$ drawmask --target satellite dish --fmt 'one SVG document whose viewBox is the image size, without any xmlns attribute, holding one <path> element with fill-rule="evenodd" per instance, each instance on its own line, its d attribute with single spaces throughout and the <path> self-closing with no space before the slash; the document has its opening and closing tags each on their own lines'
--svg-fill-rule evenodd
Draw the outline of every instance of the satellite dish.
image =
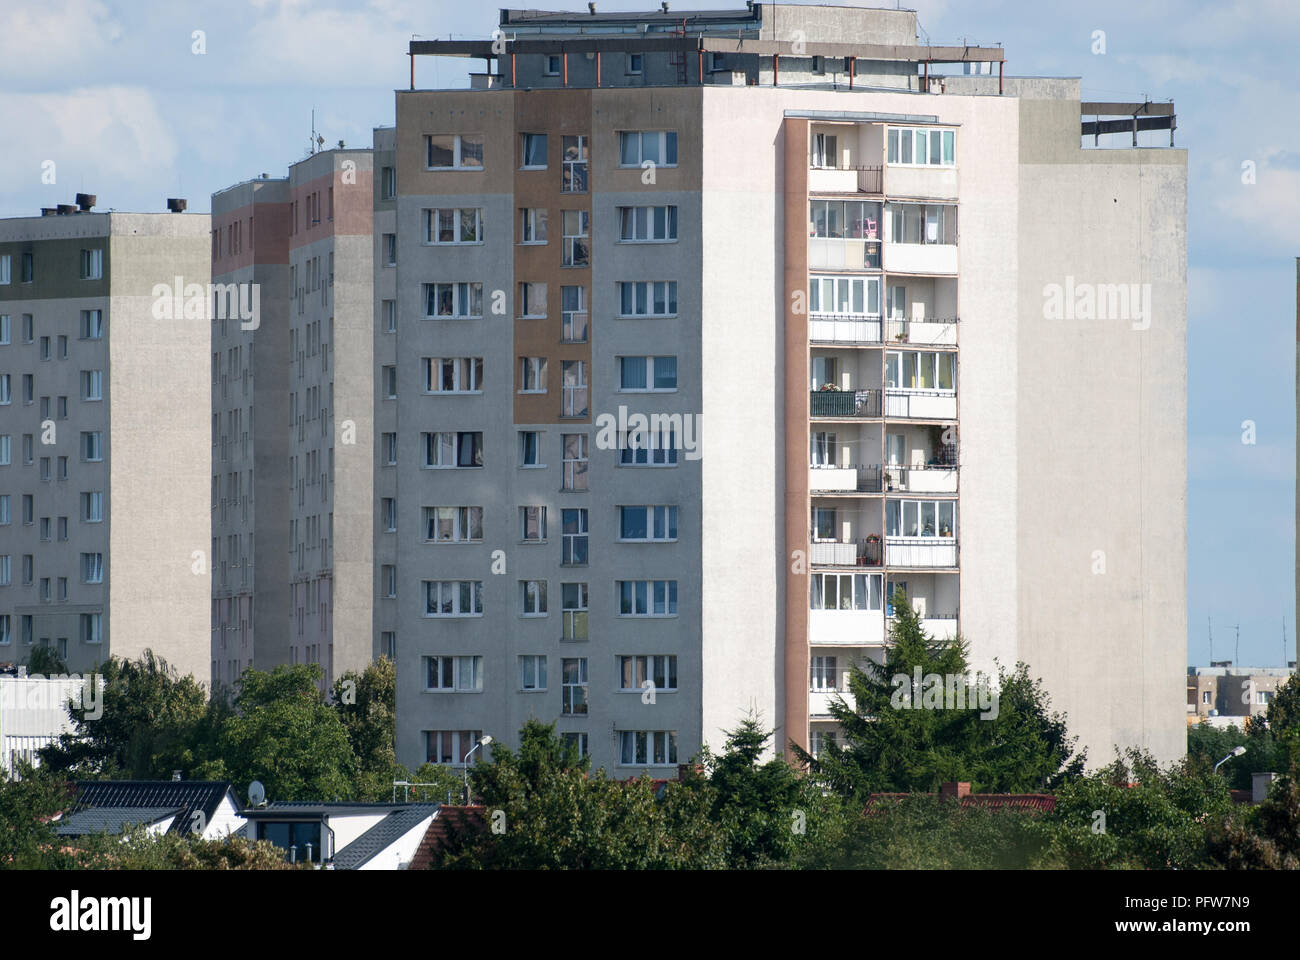
<svg viewBox="0 0 1300 960">
<path fill-rule="evenodd" d="M 249 786 L 248 793 L 250 805 L 255 807 L 261 805 L 265 802 L 266 794 L 264 786 L 260 781 L 253 780 Z"/>
</svg>

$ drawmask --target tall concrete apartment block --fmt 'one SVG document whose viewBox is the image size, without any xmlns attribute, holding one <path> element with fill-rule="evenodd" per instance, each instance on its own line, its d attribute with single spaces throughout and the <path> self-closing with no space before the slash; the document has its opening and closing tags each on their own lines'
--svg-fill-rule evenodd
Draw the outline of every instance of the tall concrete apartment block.
<svg viewBox="0 0 1300 960">
<path fill-rule="evenodd" d="M 0 660 L 24 660 L 37 645 L 51 647 L 73 671 L 85 672 L 113 656 L 137 658 L 150 649 L 182 673 L 205 678 L 207 585 L 202 559 L 208 544 L 207 410 L 209 329 L 204 308 L 209 275 L 208 215 L 92 212 L 95 197 L 80 195 L 77 203 L 48 209 L 43 216 L 0 220 Z"/>
<path fill-rule="evenodd" d="M 345 671 L 365 668 L 374 654 L 372 619 L 373 443 L 372 214 L 374 205 L 370 149 L 338 149 L 319 152 L 290 166 L 288 179 L 264 178 L 238 184 L 213 196 L 212 268 L 221 283 L 257 284 L 258 320 L 217 322 L 212 359 L 213 537 L 211 670 L 214 684 L 231 685 L 248 666 L 266 670 L 283 663 L 320 663 L 325 686 Z"/>
<path fill-rule="evenodd" d="M 1172 129 L 1172 105 L 1081 104 L 1078 79 L 1004 78 L 1001 48 L 918 46 L 914 12 L 754 3 L 744 10 L 701 14 L 502 11 L 497 40 L 411 42 L 412 90 L 397 92 L 395 135 L 383 135 L 396 194 L 379 208 L 400 256 L 386 274 L 376 334 L 381 434 L 376 475 L 394 478 L 395 533 L 388 534 L 376 619 L 398 656 L 398 760 L 460 763 L 485 734 L 510 743 L 528 717 L 554 720 L 604 767 L 624 776 L 685 761 L 753 710 L 787 743 L 818 749 L 836 733 L 827 705 L 844 687 L 849 664 L 884 655 L 894 589 L 902 589 L 935 636 L 964 635 L 977 670 L 1028 662 L 1097 764 L 1129 744 L 1169 761 L 1183 753 L 1185 640 L 1185 152 L 1171 149 L 1084 149 L 1112 131 Z M 465 90 L 415 90 L 417 56 L 479 57 L 489 65 Z M 639 434 L 635 414 L 676 418 Z"/>
</svg>

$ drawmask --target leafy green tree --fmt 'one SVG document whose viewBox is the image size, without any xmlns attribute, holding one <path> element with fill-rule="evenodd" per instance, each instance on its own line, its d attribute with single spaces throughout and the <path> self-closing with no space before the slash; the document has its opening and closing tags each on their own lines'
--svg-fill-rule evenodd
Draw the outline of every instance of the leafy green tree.
<svg viewBox="0 0 1300 960">
<path fill-rule="evenodd" d="M 1212 765 L 1227 756 L 1238 746 L 1244 746 L 1247 752 L 1239 758 L 1234 758 L 1220 768 L 1219 775 L 1226 778 L 1231 788 L 1238 789 L 1250 789 L 1252 772 L 1284 770 L 1288 766 L 1285 747 L 1278 743 L 1268 725 L 1254 718 L 1246 718 L 1244 730 L 1234 725 L 1218 728 L 1203 721 L 1188 728 L 1188 757 Z"/>
<path fill-rule="evenodd" d="M 445 765 L 426 762 L 408 776 L 400 777 L 422 786 L 410 788 L 410 800 L 459 804 L 463 802 L 463 777 L 452 769 Z M 399 793 L 399 799 L 405 794 Z"/>
<path fill-rule="evenodd" d="M 231 714 L 224 721 L 217 732 L 216 756 L 222 758 L 221 771 L 243 791 L 254 778 L 264 783 L 269 799 L 295 801 L 353 799 L 356 762 L 344 725 L 319 688 L 322 674 L 318 664 L 279 666 L 270 672 L 247 670 L 240 679 Z"/>
<path fill-rule="evenodd" d="M 181 677 L 161 658 L 146 650 L 139 660 L 110 659 L 101 672 L 104 684 L 100 717 L 88 702 L 69 710 L 75 732 L 61 736 L 58 741 L 41 751 L 41 764 L 55 772 L 64 772 L 80 779 L 169 779 L 176 768 L 191 774 L 202 758 L 197 731 L 207 708 L 205 692 L 192 676 Z"/>
<path fill-rule="evenodd" d="M 237 836 L 207 840 L 189 835 L 171 834 L 152 835 L 144 828 L 136 828 L 124 835 L 97 835 L 78 838 L 70 847 L 68 855 L 81 869 L 156 870 L 280 870 L 311 869 L 305 864 L 290 864 L 281 850 L 266 840 L 251 840 Z"/>
<path fill-rule="evenodd" d="M 1082 773 L 1084 757 L 1074 755 L 1075 738 L 1069 737 L 1064 715 L 1050 712 L 1050 701 L 1040 682 L 1031 680 L 1023 663 L 1010 673 L 1000 669 L 996 687 L 986 681 L 982 692 L 991 709 L 982 710 L 974 683 L 966 688 L 965 703 L 946 708 L 943 690 L 934 698 L 925 677 L 955 678 L 968 676 L 967 646 L 961 638 L 939 641 L 926 634 L 919 616 L 900 590 L 895 596 L 891 640 L 883 662 L 867 661 L 865 671 L 852 664 L 848 683 L 854 706 L 837 697 L 829 711 L 841 728 L 843 744 L 830 742 L 816 759 L 795 744 L 795 753 L 817 779 L 845 797 L 888 791 L 936 791 L 942 782 L 966 780 L 978 791 L 1024 792 L 1052 785 Z M 922 678 L 921 688 L 913 690 L 915 678 Z"/>
<path fill-rule="evenodd" d="M 370 664 L 360 673 L 349 671 L 335 681 L 333 689 L 333 707 L 344 729 L 357 762 L 357 772 L 354 796 L 358 799 L 377 801 L 391 799 L 393 781 L 409 779 L 406 769 L 397 763 L 395 749 L 395 667 L 393 661 L 385 657 Z"/>
<path fill-rule="evenodd" d="M 33 648 L 26 661 L 26 665 L 29 675 L 52 676 L 66 675 L 70 672 L 65 662 L 61 659 L 53 648 L 47 645 L 40 645 Z"/>
<path fill-rule="evenodd" d="M 70 861 L 59 853 L 51 823 L 53 819 L 71 806 L 73 799 L 71 786 L 64 778 L 45 769 L 21 763 L 17 778 L 9 778 L 0 770 L 0 869 L 48 869 L 69 865 Z"/>
<path fill-rule="evenodd" d="M 1235 810 L 1223 823 L 1212 826 L 1208 843 L 1210 855 L 1216 863 L 1230 869 L 1300 869 L 1300 772 L 1293 764 L 1286 774 L 1273 784 L 1266 799 L 1257 806 Z"/>
</svg>

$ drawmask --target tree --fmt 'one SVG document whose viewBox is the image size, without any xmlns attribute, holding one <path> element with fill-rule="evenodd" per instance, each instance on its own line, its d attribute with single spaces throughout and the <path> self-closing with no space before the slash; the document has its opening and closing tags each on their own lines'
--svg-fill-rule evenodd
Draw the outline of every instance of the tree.
<svg viewBox="0 0 1300 960">
<path fill-rule="evenodd" d="M 1278 688 L 1269 704 L 1266 716 L 1268 726 L 1277 737 L 1292 737 L 1300 739 L 1300 671 L 1291 675 L 1287 681 Z"/>
<path fill-rule="evenodd" d="M 9 778 L 0 770 L 0 868 L 17 869 L 47 869 L 68 864 L 57 855 L 51 821 L 71 806 L 73 799 L 71 786 L 65 779 L 42 768 L 36 768 L 21 763 L 17 778 Z"/>
<path fill-rule="evenodd" d="M 385 657 L 368 665 L 363 672 L 349 671 L 335 681 L 333 689 L 333 707 L 344 729 L 357 763 L 357 777 L 354 795 L 358 799 L 381 801 L 390 798 L 394 781 L 409 779 L 406 769 L 397 763 L 395 749 L 395 667 L 393 661 Z"/>
<path fill-rule="evenodd" d="M 1234 758 L 1220 768 L 1219 775 L 1227 779 L 1229 786 L 1235 789 L 1250 789 L 1252 772 L 1285 770 L 1287 766 L 1286 752 L 1262 718 L 1249 718 L 1245 719 L 1245 729 L 1232 725 L 1220 728 L 1203 721 L 1188 728 L 1188 756 L 1212 765 L 1227 756 L 1238 746 L 1244 746 L 1247 752 L 1239 758 Z"/>
<path fill-rule="evenodd" d="M 938 641 L 925 633 L 920 618 L 900 590 L 895 596 L 891 640 L 883 662 L 867 661 L 865 670 L 851 664 L 849 683 L 853 707 L 838 696 L 829 709 L 842 731 L 843 745 L 829 742 L 816 759 L 795 744 L 795 754 L 816 778 L 845 797 L 885 791 L 934 791 L 945 781 L 969 780 L 976 791 L 1022 791 L 1042 788 L 1082 772 L 1084 757 L 1074 755 L 1075 738 L 1069 738 L 1064 715 L 1050 713 L 1050 701 L 1040 682 L 1031 680 L 1023 663 L 1009 674 L 1000 668 L 996 686 L 987 680 L 967 686 L 961 703 L 947 700 L 949 684 L 964 683 L 969 673 L 966 643 L 960 638 Z"/>
<path fill-rule="evenodd" d="M 197 732 L 207 707 L 204 689 L 190 676 L 182 677 L 161 658 L 146 650 L 138 661 L 111 658 L 101 673 L 104 687 L 100 704 L 102 716 L 87 703 L 69 710 L 75 730 L 41 751 L 41 763 L 52 771 L 69 773 L 83 779 L 170 779 L 174 769 L 191 772 L 201 760 Z"/>
<path fill-rule="evenodd" d="M 1212 828 L 1208 844 L 1210 856 L 1219 864 L 1229 869 L 1300 869 L 1300 772 L 1293 764 L 1286 774 L 1273 784 L 1265 801 L 1244 811 L 1234 811 L 1223 824 Z"/>
<path fill-rule="evenodd" d="M 319 688 L 322 672 L 317 663 L 276 667 L 271 673 L 248 669 L 239 680 L 232 712 L 217 732 L 216 756 L 221 758 L 223 772 L 243 790 L 254 779 L 262 781 L 270 799 L 295 801 L 353 799 L 356 762 L 346 731 L 335 710 L 327 704 Z"/>
<path fill-rule="evenodd" d="M 60 658 L 52 647 L 43 644 L 33 648 L 26 661 L 27 674 L 47 677 L 52 676 L 66 675 L 70 672 L 65 662 Z"/>
</svg>

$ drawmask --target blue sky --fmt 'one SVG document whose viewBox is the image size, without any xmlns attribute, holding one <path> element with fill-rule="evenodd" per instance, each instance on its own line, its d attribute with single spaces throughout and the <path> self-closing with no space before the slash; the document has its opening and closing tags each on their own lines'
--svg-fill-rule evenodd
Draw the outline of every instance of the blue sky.
<svg viewBox="0 0 1300 960">
<path fill-rule="evenodd" d="M 1216 658 L 1235 658 L 1233 625 L 1240 624 L 1240 663 L 1280 665 L 1283 617 L 1295 658 L 1294 548 L 1295 422 L 1294 258 L 1300 253 L 1300 128 L 1294 84 L 1294 40 L 1300 33 L 1300 7 L 1288 0 L 1182 2 L 1097 0 L 1089 5 L 1016 0 L 914 0 L 922 29 L 930 41 L 1005 45 L 1009 74 L 1082 76 L 1084 98 L 1102 100 L 1175 99 L 1178 115 L 1177 145 L 1189 149 L 1188 345 L 1188 654 L 1194 664 L 1208 661 L 1207 618 L 1213 618 Z M 186 196 L 193 211 L 207 211 L 210 192 L 263 172 L 277 175 L 306 152 L 313 109 L 327 144 L 369 145 L 372 126 L 393 123 L 393 90 L 408 85 L 407 40 L 485 35 L 496 25 L 496 4 L 422 0 L 368 0 L 354 3 L 283 0 L 183 4 L 167 0 L 8 0 L 0 44 L 0 216 L 30 215 L 83 191 L 98 194 L 101 209 L 162 210 L 167 196 Z M 419 87 L 464 85 L 464 62 L 426 59 L 416 67 Z M 741 0 L 673 0 L 672 10 L 741 6 Z M 658 3 L 600 0 L 601 9 L 647 9 Z M 585 10 L 583 1 L 538 2 L 522 6 Z M 54 160 L 56 183 L 42 184 L 42 163 Z M 1244 420 L 1254 422 L 1256 443 L 1242 444 Z M 1097 30 L 1105 31 L 1105 54 L 1093 53 Z M 202 30 L 206 53 L 194 54 L 195 30 Z M 1254 164 L 1255 183 L 1242 183 L 1245 162 Z"/>
</svg>

